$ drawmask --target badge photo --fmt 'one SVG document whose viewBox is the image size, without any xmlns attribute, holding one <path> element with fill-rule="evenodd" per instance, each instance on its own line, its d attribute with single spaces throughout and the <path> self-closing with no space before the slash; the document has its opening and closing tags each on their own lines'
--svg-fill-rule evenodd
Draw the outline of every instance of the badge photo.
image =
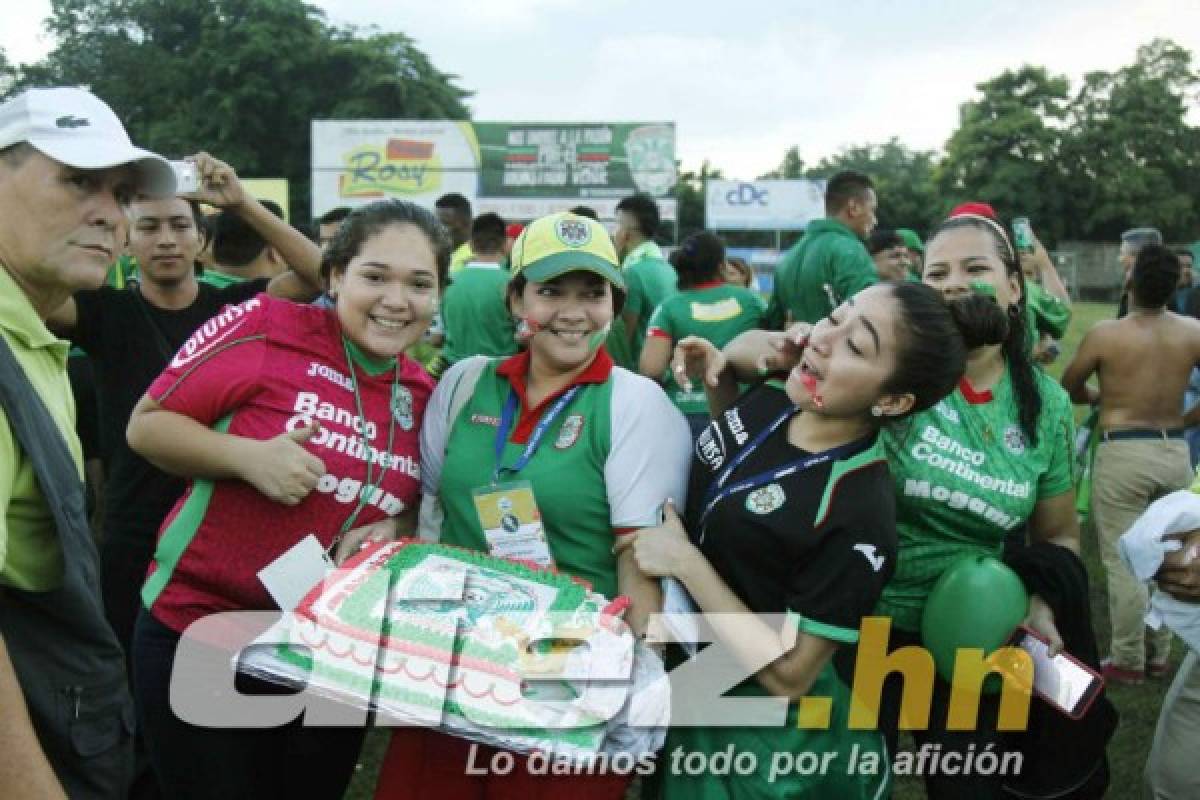
<svg viewBox="0 0 1200 800">
<path fill-rule="evenodd" d="M 391 408 L 393 416 L 396 422 L 403 430 L 408 431 L 414 427 L 413 408 L 413 398 L 409 388 L 397 385 L 392 397 Z"/>
</svg>

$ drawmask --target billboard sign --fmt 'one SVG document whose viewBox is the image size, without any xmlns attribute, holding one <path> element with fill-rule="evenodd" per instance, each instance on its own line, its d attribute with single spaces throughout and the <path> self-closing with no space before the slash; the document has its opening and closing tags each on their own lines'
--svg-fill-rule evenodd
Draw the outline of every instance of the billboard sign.
<svg viewBox="0 0 1200 800">
<path fill-rule="evenodd" d="M 740 181 L 710 180 L 706 184 L 705 225 L 710 230 L 803 230 L 811 220 L 824 217 L 824 202 L 825 182 L 805 180 L 774 180 Z"/>
<path fill-rule="evenodd" d="M 476 212 L 494 211 L 509 219 L 527 219 L 581 204 L 595 208 L 603 217 L 612 218 L 616 202 L 633 192 L 645 192 L 658 199 L 664 219 L 674 219 L 676 206 L 673 194 L 676 181 L 674 124 L 669 122 L 625 123 L 529 123 L 397 120 L 312 121 L 312 208 L 314 217 L 342 204 L 352 207 L 385 197 L 399 197 L 431 207 L 440 195 L 456 191 L 471 200 Z"/>
</svg>

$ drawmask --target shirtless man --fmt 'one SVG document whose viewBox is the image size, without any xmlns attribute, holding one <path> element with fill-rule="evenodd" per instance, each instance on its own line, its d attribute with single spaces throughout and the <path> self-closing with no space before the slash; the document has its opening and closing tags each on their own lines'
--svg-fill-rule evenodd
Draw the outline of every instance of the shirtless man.
<svg viewBox="0 0 1200 800">
<path fill-rule="evenodd" d="M 1150 503 L 1160 496 L 1191 484 L 1192 474 L 1183 428 L 1200 423 L 1200 403 L 1185 414 L 1179 409 L 1192 367 L 1200 363 L 1200 322 L 1168 311 L 1165 306 L 1177 286 L 1180 267 L 1178 256 L 1160 245 L 1146 245 L 1140 250 L 1130 276 L 1130 311 L 1124 318 L 1099 323 L 1084 338 L 1061 380 L 1076 404 L 1099 404 L 1101 437 L 1093 469 L 1092 510 L 1107 576 L 1112 635 L 1110 658 L 1103 664 L 1106 680 L 1138 684 L 1147 672 L 1154 678 L 1166 673 L 1171 634 L 1165 627 L 1145 640 L 1143 619 L 1148 601 L 1147 589 L 1121 563 L 1116 542 Z M 1092 372 L 1098 374 L 1099 390 L 1085 385 Z"/>
</svg>

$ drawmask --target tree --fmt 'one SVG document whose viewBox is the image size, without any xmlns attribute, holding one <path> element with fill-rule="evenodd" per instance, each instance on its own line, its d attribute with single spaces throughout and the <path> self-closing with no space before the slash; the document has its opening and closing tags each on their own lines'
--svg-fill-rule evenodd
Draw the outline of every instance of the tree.
<svg viewBox="0 0 1200 800">
<path fill-rule="evenodd" d="M 1135 63 L 1112 73 L 1094 72 L 1086 75 L 1082 86 L 1069 107 L 1069 125 L 1062 152 L 1065 175 L 1068 214 L 1075 237 L 1115 240 L 1123 229 L 1148 224 L 1160 228 L 1168 239 L 1180 240 L 1193 237 L 1200 220 L 1196 205 L 1191 196 L 1200 182 L 1200 130 L 1186 123 L 1187 101 L 1194 96 L 1200 77 L 1193 68 L 1191 53 L 1168 40 L 1158 39 L 1138 49 Z"/>
<path fill-rule="evenodd" d="M 706 181 L 723 179 L 722 170 L 712 167 L 706 159 L 698 172 L 682 171 L 677 162 L 677 172 L 679 176 L 676 186 L 678 237 L 680 241 L 688 235 L 705 229 Z"/>
<path fill-rule="evenodd" d="M 779 167 L 762 175 L 759 179 L 799 179 L 804 178 L 804 163 L 797 146 L 792 145 L 785 153 Z"/>
<path fill-rule="evenodd" d="M 822 159 L 818 165 L 805 171 L 804 176 L 810 179 L 828 179 L 838 172 L 850 169 L 860 171 L 870 176 L 875 184 L 879 206 L 878 217 L 882 226 L 891 228 L 908 227 L 924 234 L 939 220 L 937 197 L 934 181 L 934 153 L 926 151 L 912 151 L 894 137 L 885 143 L 847 147 L 836 155 Z M 789 161 L 785 155 L 784 165 Z"/>
<path fill-rule="evenodd" d="M 173 157 L 204 149 L 233 164 L 243 176 L 285 177 L 292 183 L 293 218 L 307 217 L 311 118 L 467 118 L 466 93 L 454 84 L 455 77 L 440 72 L 404 34 L 330 26 L 318 10 L 298 0 L 214 0 L 200 4 L 186 0 L 53 0 L 47 27 L 57 46 L 42 62 L 18 68 L 18 85 L 84 84 L 112 105 L 138 143 Z"/>
<path fill-rule="evenodd" d="M 1062 178 L 1059 166 L 1060 128 L 1065 117 L 1069 85 L 1066 77 L 1049 74 L 1044 68 L 1026 65 L 1015 71 L 1008 70 L 976 87 L 982 96 L 960 106 L 960 124 L 946 143 L 946 154 L 934 173 L 939 201 L 939 216 L 961 201 L 976 200 L 990 203 L 1002 217 L 1029 216 L 1037 228 L 1056 238 L 1064 231 Z"/>
</svg>

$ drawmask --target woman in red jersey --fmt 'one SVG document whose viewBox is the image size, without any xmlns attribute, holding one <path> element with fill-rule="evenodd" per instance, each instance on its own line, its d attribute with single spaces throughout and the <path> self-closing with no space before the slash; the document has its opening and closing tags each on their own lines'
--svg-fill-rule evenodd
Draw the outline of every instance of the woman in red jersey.
<svg viewBox="0 0 1200 800">
<path fill-rule="evenodd" d="M 330 309 L 299 305 L 261 295 L 222 312 L 195 332 L 136 407 L 127 432 L 131 447 L 161 468 L 191 478 L 190 485 L 163 524 L 145 587 L 134 640 L 135 694 L 153 764 L 166 796 L 174 798 L 291 797 L 340 798 L 354 767 L 363 732 L 361 728 L 282 727 L 257 729 L 203 728 L 181 721 L 171 709 L 169 689 L 178 640 L 191 623 L 211 614 L 230 611 L 289 609 L 308 567 L 342 559 L 367 538 L 391 538 L 414 518 L 420 483 L 418 435 L 433 381 L 403 352 L 423 335 L 434 313 L 449 254 L 447 233 L 429 212 L 406 202 L 382 201 L 357 210 L 346 220 L 323 256 L 321 271 L 335 304 Z"/>
</svg>

